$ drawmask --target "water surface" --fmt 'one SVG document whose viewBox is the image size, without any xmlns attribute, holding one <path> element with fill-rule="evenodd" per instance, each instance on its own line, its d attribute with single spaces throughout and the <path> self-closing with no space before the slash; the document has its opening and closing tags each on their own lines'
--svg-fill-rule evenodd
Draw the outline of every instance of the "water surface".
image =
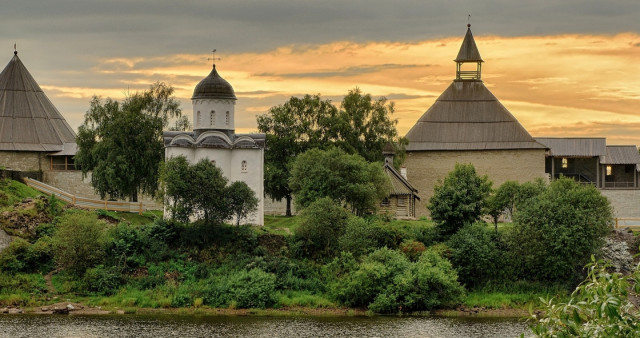
<svg viewBox="0 0 640 338">
<path fill-rule="evenodd" d="M 359 317 L 261 317 L 221 316 L 137 315 L 60 316 L 48 315 L 0 315 L 0 337 L 166 337 L 286 337 L 290 338 L 305 337 L 442 337 L 450 338 L 459 337 L 517 337 L 528 330 L 526 323 L 519 319 L 489 318 L 399 317 L 391 316 Z"/>
</svg>

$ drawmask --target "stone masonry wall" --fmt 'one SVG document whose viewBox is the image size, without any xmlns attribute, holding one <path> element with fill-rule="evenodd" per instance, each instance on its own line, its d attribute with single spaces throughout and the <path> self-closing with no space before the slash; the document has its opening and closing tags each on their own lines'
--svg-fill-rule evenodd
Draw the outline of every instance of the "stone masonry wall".
<svg viewBox="0 0 640 338">
<path fill-rule="evenodd" d="M 407 179 L 418 191 L 420 199 L 416 205 L 416 217 L 429 216 L 426 206 L 433 193 L 433 189 L 435 185 L 454 169 L 456 163 L 472 163 L 480 175 L 488 175 L 495 188 L 508 180 L 517 181 L 521 183 L 533 180 L 538 177 L 546 178 L 545 169 L 545 149 L 535 149 L 533 150 L 498 150 L 476 151 L 435 151 L 407 152 L 405 164 L 407 168 Z"/>
<path fill-rule="evenodd" d="M 609 199 L 614 210 L 615 217 L 623 217 L 636 218 L 640 217 L 640 190 L 629 190 L 603 189 L 599 191 Z"/>
<path fill-rule="evenodd" d="M 24 171 L 32 171 L 49 170 L 49 164 L 48 159 L 45 154 L 37 152 L 27 152 L 5 151 L 0 151 L 0 166 L 4 167 L 9 170 Z"/>
</svg>

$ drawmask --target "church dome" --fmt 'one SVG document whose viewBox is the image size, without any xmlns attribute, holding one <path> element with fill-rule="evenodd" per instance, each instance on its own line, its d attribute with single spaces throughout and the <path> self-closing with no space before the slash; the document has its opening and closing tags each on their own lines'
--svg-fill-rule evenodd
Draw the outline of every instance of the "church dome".
<svg viewBox="0 0 640 338">
<path fill-rule="evenodd" d="M 198 83 L 194 90 L 192 99 L 230 99 L 235 100 L 237 99 L 231 85 L 219 75 L 214 64 L 214 66 L 210 74 Z"/>
</svg>

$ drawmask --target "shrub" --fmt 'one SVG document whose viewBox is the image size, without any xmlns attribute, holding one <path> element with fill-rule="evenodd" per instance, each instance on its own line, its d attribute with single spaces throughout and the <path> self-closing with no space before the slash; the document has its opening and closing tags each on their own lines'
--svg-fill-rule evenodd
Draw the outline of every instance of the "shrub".
<svg viewBox="0 0 640 338">
<path fill-rule="evenodd" d="M 386 246 L 391 248 L 395 247 L 395 235 L 392 230 L 374 219 L 368 222 L 362 218 L 353 216 L 347 220 L 345 232 L 339 239 L 339 247 L 341 251 L 347 251 L 352 253 L 357 257 L 371 252 L 375 250 Z"/>
<path fill-rule="evenodd" d="M 84 275 L 84 281 L 87 291 L 102 295 L 114 295 L 121 284 L 121 275 L 116 267 L 107 267 L 100 265 L 94 268 L 87 269 Z"/>
<path fill-rule="evenodd" d="M 640 265 L 638 265 L 630 276 L 626 277 L 618 273 L 608 273 L 603 262 L 596 262 L 592 256 L 587 268 L 588 272 L 586 280 L 581 283 L 571 295 L 566 303 L 553 298 L 544 302 L 544 307 L 540 316 L 532 314 L 532 319 L 536 322 L 532 327 L 533 333 L 540 337 L 636 337 L 640 336 L 640 317 L 636 307 L 629 299 L 630 289 L 637 295 L 640 291 Z"/>
<path fill-rule="evenodd" d="M 473 164 L 456 164 L 454 170 L 447 175 L 442 183 L 435 186 L 433 195 L 429 201 L 428 208 L 442 238 L 447 238 L 452 235 L 465 225 L 473 223 L 481 218 L 488 197 L 491 190 L 491 183 L 486 175 L 481 177 L 477 175 Z"/>
<path fill-rule="evenodd" d="M 413 240 L 404 240 L 400 246 L 400 250 L 412 261 L 417 261 L 426 248 L 424 244 L 420 242 Z"/>
<path fill-rule="evenodd" d="M 569 178 L 561 178 L 551 183 L 548 188 L 519 207 L 515 215 L 515 225 L 507 237 L 512 256 L 520 258 L 519 272 L 525 277 L 543 281 L 574 283 L 582 277 L 582 269 L 596 251 L 602 247 L 606 235 L 612 228 L 613 220 L 612 211 L 608 201 L 594 186 L 583 186 Z"/>
<path fill-rule="evenodd" d="M 348 306 L 368 306 L 371 311 L 382 313 L 392 313 L 402 311 L 408 311 L 429 310 L 438 306 L 447 306 L 456 304 L 461 300 L 464 290 L 457 281 L 457 275 L 449 262 L 432 251 L 428 250 L 422 254 L 417 262 L 411 263 L 402 253 L 384 248 L 376 251 L 365 257 L 362 262 L 333 282 L 331 286 L 331 294 L 338 301 Z"/>
<path fill-rule="evenodd" d="M 264 308 L 269 307 L 277 302 L 277 297 L 275 291 L 276 276 L 258 269 L 252 269 L 248 271 L 243 270 L 231 276 L 229 282 L 229 291 L 231 299 L 240 308 Z"/>
<path fill-rule="evenodd" d="M 454 267 L 458 272 L 460 282 L 470 287 L 481 285 L 492 279 L 499 280 L 505 277 L 499 272 L 503 266 L 502 252 L 498 248 L 498 238 L 496 234 L 488 230 L 483 222 L 464 227 L 450 238 L 447 244 L 451 250 L 451 255 L 450 259 Z"/>
<path fill-rule="evenodd" d="M 74 213 L 68 213 L 62 216 L 58 220 L 58 229 L 53 238 L 55 259 L 57 264 L 73 273 L 77 276 L 83 276 L 86 270 L 94 266 L 104 258 L 104 223 L 98 220 L 95 214 L 87 212 L 78 212 Z"/>
<path fill-rule="evenodd" d="M 18 272 L 25 271 L 27 267 L 26 258 L 30 245 L 27 241 L 21 238 L 14 238 L 9 245 L 5 250 L 0 253 L 0 269 L 4 272 L 10 273 L 14 273 Z"/>
<path fill-rule="evenodd" d="M 334 257 L 338 252 L 338 242 L 340 237 L 344 234 L 349 213 L 329 198 L 320 198 L 301 212 L 300 219 L 300 224 L 295 234 L 297 240 L 300 244 L 301 254 L 304 256 L 319 259 L 329 257 Z"/>
</svg>

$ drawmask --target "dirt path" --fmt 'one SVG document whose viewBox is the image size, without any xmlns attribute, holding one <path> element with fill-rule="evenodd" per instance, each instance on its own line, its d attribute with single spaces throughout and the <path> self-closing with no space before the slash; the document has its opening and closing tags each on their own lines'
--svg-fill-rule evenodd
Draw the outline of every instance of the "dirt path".
<svg viewBox="0 0 640 338">
<path fill-rule="evenodd" d="M 52 276 L 60 271 L 59 267 L 58 269 L 53 270 L 46 274 L 44 277 L 46 285 L 47 291 L 50 295 L 54 295 L 58 294 L 52 282 Z"/>
</svg>

